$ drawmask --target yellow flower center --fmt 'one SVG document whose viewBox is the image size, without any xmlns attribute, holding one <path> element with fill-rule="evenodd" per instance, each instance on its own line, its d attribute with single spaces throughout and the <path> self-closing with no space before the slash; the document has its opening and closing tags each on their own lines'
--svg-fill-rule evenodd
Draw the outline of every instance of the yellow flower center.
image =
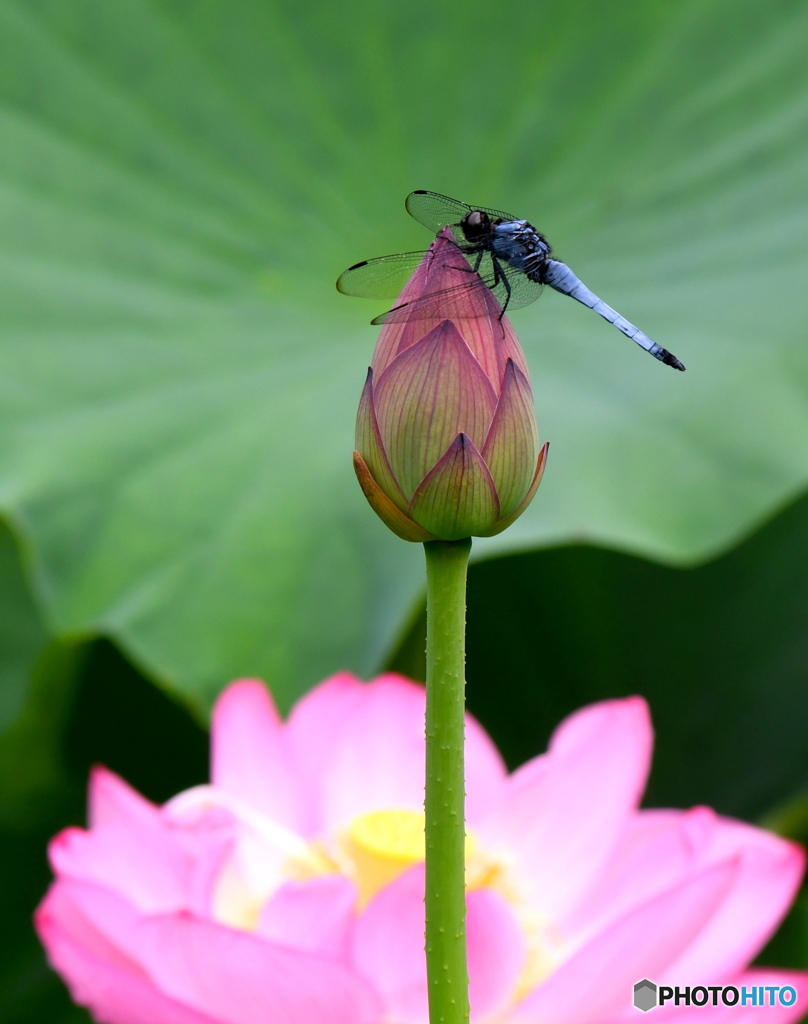
<svg viewBox="0 0 808 1024">
<path fill-rule="evenodd" d="M 353 820 L 341 840 L 342 869 L 354 879 L 359 891 L 359 909 L 363 908 L 377 893 L 394 881 L 408 868 L 425 859 L 425 820 L 423 812 L 410 810 L 381 810 L 362 815 Z M 548 944 L 550 940 L 546 923 L 534 919 L 525 912 L 518 892 L 513 885 L 505 865 L 487 855 L 480 849 L 473 835 L 467 831 L 465 845 L 466 883 L 467 889 L 493 888 L 515 908 L 525 931 L 527 947 L 525 963 L 517 986 L 516 999 L 525 994 L 552 971 L 553 959 Z"/>
<path fill-rule="evenodd" d="M 356 818 L 350 825 L 344 838 L 344 852 L 352 863 L 354 877 L 359 891 L 360 906 L 364 906 L 375 894 L 395 880 L 410 866 L 425 859 L 424 812 L 409 810 L 382 810 L 367 813 Z"/>
<path fill-rule="evenodd" d="M 309 842 L 244 807 L 238 806 L 246 829 L 241 843 L 220 874 L 214 894 L 214 917 L 234 928 L 255 930 L 265 903 L 287 881 L 303 881 L 336 873 L 352 878 L 358 889 L 357 910 L 362 911 L 371 899 L 411 867 L 425 860 L 425 813 L 409 809 L 389 809 L 373 811 L 357 816 L 340 834 Z M 526 958 L 513 998 L 518 999 L 550 974 L 558 962 L 564 938 L 548 923 L 531 913 L 506 860 L 481 849 L 474 836 L 467 831 L 465 847 L 466 888 L 470 890 L 488 888 L 498 892 L 513 908 L 526 935 Z M 204 795 L 201 791 L 193 796 L 198 804 Z"/>
</svg>

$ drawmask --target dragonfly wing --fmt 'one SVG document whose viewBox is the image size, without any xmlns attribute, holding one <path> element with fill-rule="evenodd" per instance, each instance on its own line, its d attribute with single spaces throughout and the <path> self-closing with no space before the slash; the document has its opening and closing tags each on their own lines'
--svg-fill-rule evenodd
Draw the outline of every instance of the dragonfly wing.
<svg viewBox="0 0 808 1024">
<path fill-rule="evenodd" d="M 543 287 L 541 283 L 532 280 L 522 272 L 499 260 L 495 261 L 490 252 L 483 251 L 478 274 L 506 311 L 526 306 L 536 300 L 541 293 Z M 476 261 L 476 257 L 466 257 L 472 262 Z"/>
<path fill-rule="evenodd" d="M 508 221 L 519 219 L 510 214 L 481 206 L 469 205 L 440 194 L 424 190 L 416 190 L 407 197 L 404 205 L 411 216 L 435 234 L 447 225 L 457 227 L 465 216 L 474 211 L 483 211 L 493 218 Z"/>
<path fill-rule="evenodd" d="M 432 319 L 439 320 L 469 318 L 471 308 L 487 312 L 488 306 L 483 296 L 474 295 L 481 289 L 491 291 L 502 307 L 509 310 L 527 305 L 537 299 L 542 289 L 542 285 L 529 279 L 523 273 L 509 269 L 507 284 L 511 287 L 509 296 L 500 263 L 496 270 L 489 253 L 484 253 L 479 273 L 460 274 L 466 279 L 456 285 L 421 296 L 411 302 L 400 305 L 373 320 L 373 325 L 411 320 Z M 476 257 L 466 257 L 476 262 Z"/>
<path fill-rule="evenodd" d="M 473 208 L 463 203 L 440 194 L 423 190 L 419 190 L 411 192 L 405 201 L 407 212 L 416 220 L 429 229 L 432 234 L 436 234 L 446 226 L 459 226 L 460 222 Z"/>
<path fill-rule="evenodd" d="M 360 262 L 342 273 L 337 281 L 337 289 L 344 294 L 361 297 L 376 298 L 393 298 L 398 295 L 409 278 L 425 256 L 425 251 L 417 251 L 386 256 Z"/>
<path fill-rule="evenodd" d="M 510 296 L 507 295 L 507 290 L 501 282 L 497 287 L 495 293 L 502 304 L 506 305 L 507 298 L 507 312 L 529 305 L 537 300 L 542 293 L 543 287 L 541 283 L 532 280 L 522 273 L 517 271 L 511 271 L 508 276 L 508 282 L 510 286 Z"/>
<path fill-rule="evenodd" d="M 483 310 L 487 307 L 473 294 L 481 289 L 488 291 L 487 286 L 477 274 L 469 273 L 463 283 L 424 295 L 411 302 L 405 303 L 390 310 L 371 321 L 373 325 L 403 322 L 411 320 L 433 319 L 437 320 L 469 318 L 471 308 Z"/>
</svg>

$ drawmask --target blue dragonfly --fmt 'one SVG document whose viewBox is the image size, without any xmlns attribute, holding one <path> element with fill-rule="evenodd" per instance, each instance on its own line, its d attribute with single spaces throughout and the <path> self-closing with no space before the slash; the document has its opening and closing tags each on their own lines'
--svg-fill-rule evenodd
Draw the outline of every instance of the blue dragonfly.
<svg viewBox="0 0 808 1024">
<path fill-rule="evenodd" d="M 468 316 L 467 292 L 484 284 L 497 298 L 504 311 L 524 306 L 536 300 L 545 285 L 573 298 L 596 312 L 646 351 L 665 364 L 684 371 L 681 361 L 623 317 L 585 286 L 567 265 L 551 257 L 552 250 L 545 237 L 530 223 L 499 210 L 469 205 L 434 192 L 416 189 L 406 198 L 406 208 L 412 217 L 435 234 L 447 226 L 451 229 L 456 244 L 468 263 L 468 278 L 454 286 L 425 295 L 396 307 L 375 318 L 371 323 L 378 324 L 424 318 L 451 318 L 456 310 Z M 384 256 L 358 263 L 346 270 L 337 281 L 338 290 L 349 295 L 374 298 L 394 298 L 426 254 L 422 251 Z"/>
</svg>

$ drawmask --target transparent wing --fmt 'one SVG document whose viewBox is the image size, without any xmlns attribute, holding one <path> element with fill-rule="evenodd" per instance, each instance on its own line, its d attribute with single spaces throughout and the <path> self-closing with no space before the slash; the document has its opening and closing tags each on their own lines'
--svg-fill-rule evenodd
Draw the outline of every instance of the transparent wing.
<svg viewBox="0 0 808 1024">
<path fill-rule="evenodd" d="M 509 310 L 522 307 L 537 300 L 543 285 L 530 279 L 523 273 L 496 259 L 489 250 L 461 244 L 459 249 L 467 262 L 466 270 L 454 267 L 457 283 L 396 307 L 375 318 L 372 323 L 400 322 L 411 319 L 450 319 L 469 316 L 469 308 L 485 306 L 472 300 L 472 293 L 482 287 L 489 289 L 504 309 Z M 409 278 L 430 250 L 394 254 L 360 262 L 344 272 L 337 281 L 337 290 L 348 295 L 372 298 L 394 298 L 399 294 Z"/>
<path fill-rule="evenodd" d="M 501 306 L 508 311 L 525 306 L 537 299 L 541 293 L 542 285 L 529 279 L 521 272 L 508 268 L 507 279 L 501 263 L 495 262 L 486 251 L 481 261 L 478 274 L 469 267 L 469 274 L 458 270 L 458 277 L 465 278 L 453 286 L 424 295 L 413 301 L 394 308 L 374 319 L 372 324 L 380 324 L 422 319 L 456 319 L 469 316 L 469 308 L 486 309 L 485 305 L 473 296 L 481 287 L 491 291 Z M 475 265 L 477 256 L 466 256 Z"/>
<path fill-rule="evenodd" d="M 522 272 L 494 258 L 490 251 L 486 250 L 476 256 L 465 256 L 475 267 L 479 256 L 480 262 L 478 272 L 485 285 L 489 288 L 503 307 L 508 311 L 528 305 L 538 298 L 543 288 L 541 283 L 531 280 Z"/>
<path fill-rule="evenodd" d="M 468 273 L 466 281 L 455 286 L 421 296 L 416 300 L 398 306 L 375 318 L 370 322 L 375 325 L 425 319 L 441 320 L 446 319 L 454 320 L 469 316 L 469 308 L 486 308 L 478 299 L 474 299 L 473 293 L 482 289 L 487 291 L 487 287 L 478 274 Z"/>
<path fill-rule="evenodd" d="M 425 190 L 417 190 L 410 193 L 405 202 L 406 209 L 414 219 L 436 234 L 446 225 L 457 226 L 468 213 L 479 210 L 488 214 L 495 219 L 512 220 L 519 219 L 507 213 L 480 206 L 471 206 L 443 195 Z"/>
<path fill-rule="evenodd" d="M 344 294 L 361 297 L 376 298 L 395 298 L 425 256 L 425 251 L 417 251 L 390 255 L 363 261 L 351 267 L 342 273 L 337 281 L 337 289 Z"/>
</svg>

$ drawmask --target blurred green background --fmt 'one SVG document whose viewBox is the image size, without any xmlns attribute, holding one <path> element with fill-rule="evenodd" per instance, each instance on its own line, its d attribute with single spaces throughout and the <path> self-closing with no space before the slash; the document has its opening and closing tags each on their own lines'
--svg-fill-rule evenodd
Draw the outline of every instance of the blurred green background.
<svg viewBox="0 0 808 1024">
<path fill-rule="evenodd" d="M 528 217 L 591 288 L 685 361 L 689 372 L 678 375 L 646 356 L 590 312 L 554 293 L 513 316 L 531 365 L 542 439 L 552 441 L 548 473 L 532 509 L 503 537 L 476 544 L 469 599 L 469 702 L 514 766 L 540 751 L 558 718 L 586 701 L 639 691 L 650 700 L 659 739 L 648 803 L 683 807 L 702 802 L 808 839 L 808 352 L 804 290 L 808 264 L 808 8 L 796 2 L 664 2 L 527 4 L 258 0 L 0 0 L 0 512 L 0 859 L 0 1006 L 14 1024 L 85 1022 L 46 968 L 28 922 L 48 879 L 44 843 L 59 827 L 83 821 L 87 767 L 104 761 L 157 801 L 206 777 L 206 715 L 218 689 L 237 674 L 265 677 L 284 709 L 322 677 L 345 666 L 367 677 L 385 665 L 422 675 L 422 552 L 390 536 L 367 508 L 350 470 L 354 410 L 376 335 L 367 322 L 382 309 L 335 293 L 338 272 L 361 258 L 425 246 L 430 239 L 402 210 L 408 191 L 426 187 Z M 808 911 L 801 901 L 765 955 L 766 962 L 808 967 Z"/>
</svg>

